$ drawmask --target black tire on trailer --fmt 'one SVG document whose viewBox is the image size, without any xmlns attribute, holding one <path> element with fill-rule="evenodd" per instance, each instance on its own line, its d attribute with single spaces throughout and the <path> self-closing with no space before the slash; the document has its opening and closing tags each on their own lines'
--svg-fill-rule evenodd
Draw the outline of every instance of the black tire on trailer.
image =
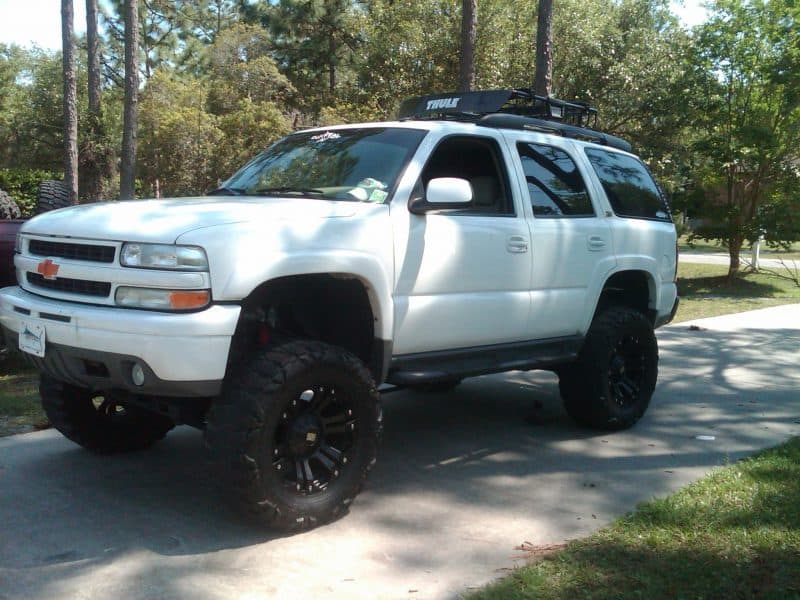
<svg viewBox="0 0 800 600">
<path fill-rule="evenodd" d="M 567 413 L 579 424 L 597 429 L 618 430 L 630 427 L 636 423 L 646 411 L 655 388 L 658 371 L 658 349 L 653 327 L 647 317 L 635 309 L 624 307 L 612 307 L 596 316 L 591 326 L 577 361 L 559 370 L 559 388 Z"/>
<path fill-rule="evenodd" d="M 6 220 L 19 219 L 21 218 L 21 211 L 16 201 L 6 192 L 0 189 L 0 219 Z"/>
<path fill-rule="evenodd" d="M 65 183 L 60 180 L 42 180 L 38 183 L 36 197 L 36 214 L 41 214 L 53 210 L 73 205 L 70 201 L 70 191 Z"/>
<path fill-rule="evenodd" d="M 112 393 L 95 392 L 58 381 L 42 373 L 39 387 L 43 408 L 51 424 L 68 439 L 97 454 L 111 454 L 135 451 L 147 448 L 163 438 L 175 424 L 167 417 L 133 406 L 120 403 Z"/>
<path fill-rule="evenodd" d="M 206 445 L 218 469 L 224 492 L 241 510 L 262 524 L 282 530 L 308 529 L 333 520 L 345 513 L 354 497 L 359 493 L 374 462 L 382 425 L 379 397 L 372 375 L 359 359 L 343 349 L 320 342 L 292 341 L 262 352 L 239 366 L 219 398 L 214 401 L 207 417 Z"/>
</svg>

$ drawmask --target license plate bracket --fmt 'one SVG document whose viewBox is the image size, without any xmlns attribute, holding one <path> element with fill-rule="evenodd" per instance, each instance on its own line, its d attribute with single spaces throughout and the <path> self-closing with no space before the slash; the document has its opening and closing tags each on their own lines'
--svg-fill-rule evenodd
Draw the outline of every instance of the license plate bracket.
<svg viewBox="0 0 800 600">
<path fill-rule="evenodd" d="M 19 334 L 19 349 L 24 352 L 41 358 L 45 357 L 46 335 L 45 325 L 34 323 L 30 321 L 23 320 L 21 326 Z"/>
</svg>

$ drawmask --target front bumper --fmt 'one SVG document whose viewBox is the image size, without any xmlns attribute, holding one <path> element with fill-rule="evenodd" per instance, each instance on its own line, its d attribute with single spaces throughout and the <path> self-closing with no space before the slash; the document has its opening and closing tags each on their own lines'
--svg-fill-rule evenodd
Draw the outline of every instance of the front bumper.
<svg viewBox="0 0 800 600">
<path fill-rule="evenodd" d="M 171 396 L 210 396 L 218 394 L 225 374 L 230 344 L 240 315 L 240 307 L 235 305 L 214 305 L 203 311 L 191 313 L 169 313 L 88 305 L 44 298 L 27 292 L 18 287 L 0 289 L 0 322 L 9 346 L 17 349 L 19 333 L 24 324 L 41 325 L 45 330 L 45 356 L 41 358 L 26 354 L 37 367 L 57 379 L 92 389 L 123 389 L 140 394 Z M 131 368 L 136 361 L 142 365 L 145 375 L 145 384 L 137 387 L 131 379 Z"/>
</svg>

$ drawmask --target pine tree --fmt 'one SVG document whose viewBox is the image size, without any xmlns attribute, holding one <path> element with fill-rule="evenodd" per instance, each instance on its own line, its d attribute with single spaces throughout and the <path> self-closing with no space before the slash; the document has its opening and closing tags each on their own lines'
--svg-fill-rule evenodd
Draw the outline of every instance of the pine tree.
<svg viewBox="0 0 800 600">
<path fill-rule="evenodd" d="M 132 199 L 135 195 L 135 176 L 136 154 L 137 125 L 138 77 L 138 52 L 139 48 L 138 37 L 138 0 L 125 0 L 125 8 L 124 12 L 125 26 L 125 90 L 123 124 L 123 133 L 120 180 L 120 199 Z"/>
<path fill-rule="evenodd" d="M 78 196 L 78 161 L 77 140 L 78 120 L 76 99 L 77 95 L 75 67 L 74 13 L 72 0 L 62 0 L 61 5 L 62 31 L 62 48 L 63 102 L 64 126 L 64 180 L 70 194 L 70 203 L 76 203 Z"/>
</svg>

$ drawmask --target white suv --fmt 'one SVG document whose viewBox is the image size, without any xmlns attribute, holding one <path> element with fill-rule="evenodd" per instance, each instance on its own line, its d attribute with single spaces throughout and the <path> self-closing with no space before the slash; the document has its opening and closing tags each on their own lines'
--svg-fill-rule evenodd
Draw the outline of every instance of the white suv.
<svg viewBox="0 0 800 600">
<path fill-rule="evenodd" d="M 207 445 L 233 498 L 262 522 L 282 528 L 305 528 L 336 518 L 358 492 L 374 460 L 381 427 L 378 387 L 382 383 L 431 391 L 451 389 L 465 377 L 510 370 L 550 369 L 558 373 L 566 411 L 580 424 L 611 429 L 632 426 L 645 412 L 656 383 L 658 354 L 653 329 L 669 321 L 676 310 L 676 234 L 664 198 L 644 165 L 621 139 L 566 122 L 591 114 L 585 107 L 534 97 L 523 89 L 419 97 L 403 104 L 399 121 L 320 128 L 296 133 L 277 141 L 207 197 L 82 205 L 41 215 L 23 225 L 15 257 L 19 286 L 0 290 L 0 320 L 6 336 L 41 370 L 41 399 L 52 424 L 68 438 L 95 452 L 110 453 L 145 448 L 161 438 L 177 423 L 205 428 Z"/>
</svg>

